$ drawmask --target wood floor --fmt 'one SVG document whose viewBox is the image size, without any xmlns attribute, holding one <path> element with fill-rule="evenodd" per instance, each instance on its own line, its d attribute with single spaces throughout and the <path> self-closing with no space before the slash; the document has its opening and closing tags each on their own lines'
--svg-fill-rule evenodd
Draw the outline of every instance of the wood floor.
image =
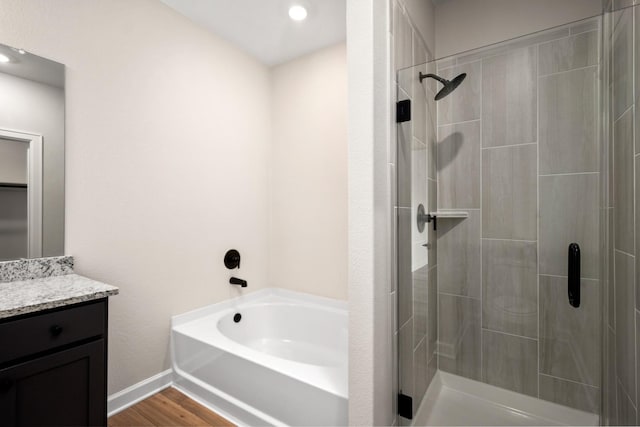
<svg viewBox="0 0 640 427">
<path fill-rule="evenodd" d="M 173 388 L 168 388 L 113 416 L 108 421 L 108 427 L 158 426 L 234 426 L 234 424 L 191 399 Z"/>
</svg>

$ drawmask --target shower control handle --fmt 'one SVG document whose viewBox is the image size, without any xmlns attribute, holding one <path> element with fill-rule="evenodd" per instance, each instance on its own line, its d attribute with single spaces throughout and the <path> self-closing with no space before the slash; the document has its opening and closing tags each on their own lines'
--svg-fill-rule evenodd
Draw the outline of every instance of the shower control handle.
<svg viewBox="0 0 640 427">
<path fill-rule="evenodd" d="M 416 221 L 417 219 L 417 227 L 419 232 L 422 233 L 425 227 L 425 223 L 433 222 L 433 231 L 437 230 L 437 217 L 427 213 L 424 208 L 423 203 L 418 206 Z"/>
<path fill-rule="evenodd" d="M 580 306 L 580 246 L 576 243 L 571 243 L 568 248 L 568 296 L 570 305 L 576 308 Z"/>
<path fill-rule="evenodd" d="M 231 249 L 226 252 L 224 259 L 224 263 L 226 268 L 231 269 L 240 268 L 240 259 L 241 261 L 240 253 L 236 250 L 235 249 Z"/>
</svg>

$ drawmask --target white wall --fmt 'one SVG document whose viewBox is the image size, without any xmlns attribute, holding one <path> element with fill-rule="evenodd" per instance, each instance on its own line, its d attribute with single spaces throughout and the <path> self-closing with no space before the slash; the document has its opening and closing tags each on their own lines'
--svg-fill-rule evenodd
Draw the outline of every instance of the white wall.
<svg viewBox="0 0 640 427">
<path fill-rule="evenodd" d="M 271 69 L 273 134 L 271 163 L 272 175 L 272 188 L 269 263 L 271 285 L 333 298 L 347 299 L 347 79 L 346 44 L 341 44 L 323 49 Z"/>
<path fill-rule="evenodd" d="M 455 0 L 447 0 L 436 6 L 436 17 L 435 21 L 436 57 L 440 58 L 495 43 L 600 14 L 602 10 L 602 0 Z"/>
<path fill-rule="evenodd" d="M 43 173 L 44 177 L 43 188 L 43 256 L 58 256 L 62 254 L 64 247 L 64 135 L 65 96 L 62 89 L 0 72 L 0 128 L 43 135 Z M 0 35 L 4 29 L 0 28 Z M 0 1 L 0 7 L 4 4 Z"/>
<path fill-rule="evenodd" d="M 347 8 L 348 103 L 349 237 L 349 417 L 349 425 L 390 425 L 393 420 L 393 401 L 391 393 L 393 380 L 392 363 L 392 301 L 389 294 L 390 265 L 389 229 L 391 225 L 389 157 L 389 140 L 391 121 L 391 65 L 389 39 L 390 10 L 388 1 L 348 0 Z"/>
<path fill-rule="evenodd" d="M 78 272 L 120 287 L 122 294 L 110 300 L 109 393 L 118 391 L 169 367 L 169 316 L 237 295 L 238 289 L 228 284 L 230 273 L 222 266 L 226 249 L 237 248 L 243 256 L 241 270 L 233 273 L 249 282 L 248 292 L 266 286 L 267 270 L 268 185 L 270 82 L 267 68 L 225 42 L 205 31 L 156 0 L 0 0 L 0 41 L 67 64 L 66 205 L 66 252 L 76 256 Z"/>
</svg>

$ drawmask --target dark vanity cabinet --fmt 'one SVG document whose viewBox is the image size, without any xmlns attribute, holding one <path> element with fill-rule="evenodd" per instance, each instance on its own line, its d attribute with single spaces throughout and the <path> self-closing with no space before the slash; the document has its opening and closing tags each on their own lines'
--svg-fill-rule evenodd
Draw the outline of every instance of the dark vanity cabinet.
<svg viewBox="0 0 640 427">
<path fill-rule="evenodd" d="M 106 426 L 106 365 L 108 304 L 106 299 L 83 303 L 0 320 L 0 426 Z"/>
</svg>

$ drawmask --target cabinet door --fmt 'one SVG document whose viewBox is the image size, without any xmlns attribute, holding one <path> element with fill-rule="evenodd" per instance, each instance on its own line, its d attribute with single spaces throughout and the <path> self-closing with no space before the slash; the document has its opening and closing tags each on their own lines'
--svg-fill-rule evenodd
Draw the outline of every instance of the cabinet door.
<svg viewBox="0 0 640 427">
<path fill-rule="evenodd" d="M 0 370 L 0 426 L 102 426 L 106 425 L 105 350 L 104 340 L 98 340 Z"/>
</svg>

